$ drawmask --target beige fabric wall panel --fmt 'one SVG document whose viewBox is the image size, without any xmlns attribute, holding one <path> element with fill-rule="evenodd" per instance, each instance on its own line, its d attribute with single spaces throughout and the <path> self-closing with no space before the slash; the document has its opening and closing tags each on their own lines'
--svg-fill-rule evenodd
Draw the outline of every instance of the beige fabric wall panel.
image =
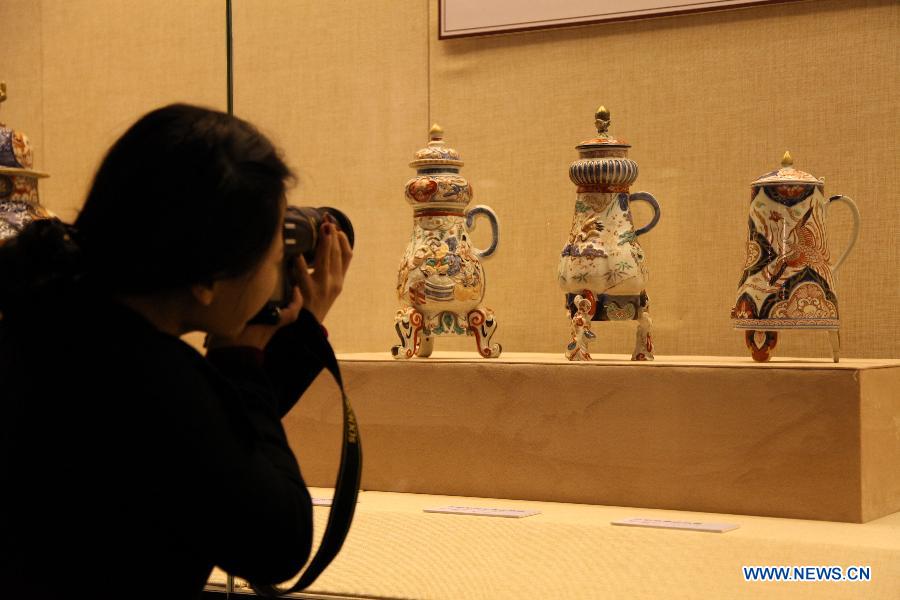
<svg viewBox="0 0 900 600">
<path fill-rule="evenodd" d="M 478 193 L 473 202 L 490 204 L 501 218 L 501 244 L 495 257 L 485 263 L 488 282 L 486 303 L 495 309 L 500 327 L 495 337 L 507 350 L 562 352 L 569 332 L 555 278 L 558 258 L 574 212 L 575 186 L 568 180 L 568 166 L 577 156 L 574 145 L 593 136 L 593 111 L 602 103 L 612 112 L 611 132 L 629 141 L 641 172 L 631 191 L 650 191 L 660 202 L 663 216 L 657 228 L 641 238 L 651 275 L 648 285 L 657 351 L 666 354 L 746 355 L 742 333 L 732 330 L 729 316 L 745 256 L 750 181 L 777 167 L 786 148 L 793 153 L 796 167 L 826 179 L 826 193 L 852 196 L 862 212 L 861 240 L 837 279 L 845 357 L 900 356 L 900 268 L 898 181 L 898 52 L 900 4 L 892 1 L 828 0 L 519 34 L 437 41 L 437 3 L 432 3 L 430 114 L 445 128 L 447 140 L 467 161 L 463 171 Z M 825 332 L 783 332 L 777 355 L 829 357 Z M 610 326 L 598 325 L 595 352 L 631 353 L 635 326 Z M 844 207 L 834 207 L 828 223 L 832 254 L 835 258 L 849 238 L 850 217 Z M 645 205 L 638 203 L 634 213 L 639 225 L 650 219 Z"/>
<path fill-rule="evenodd" d="M 0 122 L 28 134 L 34 148 L 34 163 L 37 170 L 45 170 L 42 138 L 43 132 L 42 109 L 42 74 L 41 51 L 41 4 L 39 0 L 3 0 L 0 4 L 0 24 L 2 31 L 0 42 L 3 48 L 0 52 L 0 81 L 7 81 L 9 99 L 0 106 Z"/>
<path fill-rule="evenodd" d="M 218 0 L 167 0 L 148 2 L 141 0 L 44 0 L 41 4 L 42 19 L 29 25 L 41 28 L 43 44 L 43 166 L 52 176 L 42 186 L 43 201 L 65 219 L 74 219 L 84 200 L 94 172 L 109 146 L 137 118 L 152 109 L 176 101 L 201 104 L 221 109 L 225 108 L 225 22 L 224 3 Z M 160 176 L 165 176 L 165 157 L 160 157 Z"/>
<path fill-rule="evenodd" d="M 900 244 L 898 240 L 898 90 L 900 4 L 891 0 L 823 0 L 566 29 L 441 41 L 437 40 L 437 2 L 331 3 L 266 1 L 235 2 L 235 112 L 257 123 L 282 147 L 300 179 L 292 203 L 340 206 L 352 217 L 358 233 L 357 253 L 344 293 L 326 323 L 339 351 L 387 351 L 394 342 L 396 270 L 412 229 L 411 211 L 402 196 L 413 152 L 424 144 L 430 121 L 438 121 L 467 164 L 462 170 L 477 192 L 473 202 L 493 206 L 501 220 L 499 252 L 486 261 L 487 305 L 496 311 L 499 327 L 495 339 L 508 351 L 562 352 L 569 332 L 554 274 L 573 211 L 575 190 L 566 173 L 577 143 L 593 135 L 592 113 L 601 102 L 612 111 L 612 132 L 630 141 L 641 172 L 632 190 L 648 190 L 660 200 L 663 214 L 659 227 L 641 239 L 647 255 L 656 347 L 661 354 L 745 355 L 741 333 L 732 329 L 729 315 L 744 259 L 749 182 L 777 166 L 784 149 L 791 149 L 798 168 L 826 178 L 826 192 L 847 194 L 859 203 L 863 221 L 860 242 L 838 279 L 845 357 L 900 357 Z M 41 187 L 44 203 L 67 219 L 74 218 L 104 150 L 137 116 L 176 99 L 225 108 L 224 3 L 216 0 L 142 2 L 137 0 L 5 0 L 0 7 L 5 30 L 0 77 L 9 81 L 11 97 L 0 117 L 31 134 L 37 148 L 36 165 L 52 175 Z M 820 332 L 783 332 L 777 355 L 828 357 L 827 335 Z M 595 352 L 630 353 L 635 325 L 598 325 Z M 834 255 L 847 243 L 850 218 L 843 206 L 829 216 L 829 233 Z M 436 349 L 475 351 L 471 338 L 441 339 Z M 473 242 L 484 246 L 489 228 L 480 223 Z M 634 210 L 640 224 L 650 215 L 640 203 Z"/>
<path fill-rule="evenodd" d="M 350 216 L 356 233 L 355 255 L 343 293 L 325 321 L 333 344 L 339 350 L 387 350 L 398 341 L 393 326 L 398 305 L 395 290 L 398 266 L 412 231 L 412 212 L 404 198 L 404 183 L 414 172 L 406 166 L 427 139 L 427 89 L 428 5 L 424 2 L 288 2 L 274 1 L 235 2 L 235 113 L 256 123 L 284 150 L 288 162 L 298 174 L 298 184 L 288 198 L 293 205 L 336 206 Z"/>
</svg>

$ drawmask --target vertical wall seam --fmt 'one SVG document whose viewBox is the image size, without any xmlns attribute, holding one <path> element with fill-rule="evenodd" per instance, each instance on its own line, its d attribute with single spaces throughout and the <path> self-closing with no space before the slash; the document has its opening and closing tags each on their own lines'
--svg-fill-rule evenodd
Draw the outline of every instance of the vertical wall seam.
<svg viewBox="0 0 900 600">
<path fill-rule="evenodd" d="M 431 45 L 432 41 L 430 33 L 430 25 L 432 21 L 431 12 L 435 0 L 427 3 L 426 18 L 426 25 L 425 29 L 426 35 L 426 114 L 427 120 L 424 131 L 428 131 L 431 126 L 431 105 L 432 101 L 431 92 Z"/>
<path fill-rule="evenodd" d="M 48 173 L 50 172 L 47 158 L 46 134 L 45 103 L 45 85 L 44 64 L 45 60 L 44 33 L 45 23 L 43 17 L 44 0 L 39 0 L 38 5 L 38 11 L 39 27 L 38 31 L 39 39 L 39 65 L 38 69 L 39 77 L 40 103 L 39 115 L 40 131 L 41 164 L 38 169 Z M 40 201 L 46 205 L 43 199 Z"/>
<path fill-rule="evenodd" d="M 233 99 L 234 93 L 233 60 L 233 31 L 232 0 L 226 0 L 226 13 L 225 17 L 226 25 L 226 97 L 227 114 L 234 115 L 234 103 Z"/>
</svg>

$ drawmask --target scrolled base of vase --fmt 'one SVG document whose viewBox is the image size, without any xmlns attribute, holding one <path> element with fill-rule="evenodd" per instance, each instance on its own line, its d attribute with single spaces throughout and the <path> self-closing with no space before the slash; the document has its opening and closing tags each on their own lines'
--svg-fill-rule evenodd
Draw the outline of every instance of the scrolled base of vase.
<svg viewBox="0 0 900 600">
<path fill-rule="evenodd" d="M 502 351 L 502 345 L 490 343 L 497 328 L 497 322 L 491 310 L 483 307 L 474 308 L 464 316 L 451 311 L 444 311 L 426 316 L 414 307 L 407 307 L 399 310 L 395 318 L 395 329 L 401 342 L 391 349 L 393 357 L 399 359 L 409 359 L 414 357 L 427 358 L 433 353 L 435 336 L 465 335 L 474 337 L 479 355 L 485 358 L 498 358 Z"/>
<path fill-rule="evenodd" d="M 407 307 L 398 311 L 395 317 L 395 329 L 400 339 L 400 344 L 392 347 L 391 351 L 394 358 L 401 359 L 409 359 L 416 355 L 420 348 L 421 342 L 421 333 L 424 321 L 422 313 L 411 307 Z"/>
<path fill-rule="evenodd" d="M 745 330 L 745 343 L 754 361 L 759 362 L 768 362 L 774 355 L 778 340 L 778 331 L 771 331 Z"/>
<path fill-rule="evenodd" d="M 498 358 L 503 349 L 499 344 L 491 344 L 491 340 L 497 328 L 497 323 L 492 312 L 488 309 L 477 308 L 469 312 L 467 316 L 468 327 L 467 331 L 470 335 L 474 335 L 478 351 L 481 356 L 485 358 Z"/>
<path fill-rule="evenodd" d="M 778 342 L 778 330 L 760 330 L 744 329 L 745 335 L 745 343 L 754 361 L 759 362 L 767 362 L 774 356 L 776 347 Z M 838 363 L 840 359 L 841 342 L 839 330 L 833 329 L 827 329 L 829 336 L 829 340 L 832 350 L 832 354 L 833 362 Z"/>
</svg>

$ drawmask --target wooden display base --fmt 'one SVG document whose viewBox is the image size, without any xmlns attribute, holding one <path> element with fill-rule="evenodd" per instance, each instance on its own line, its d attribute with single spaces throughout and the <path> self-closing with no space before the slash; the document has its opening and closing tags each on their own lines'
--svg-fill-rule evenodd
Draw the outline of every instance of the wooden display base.
<svg viewBox="0 0 900 600">
<path fill-rule="evenodd" d="M 346 388 L 357 414 L 364 450 L 363 489 L 373 490 L 595 504 L 855 522 L 865 522 L 900 510 L 900 360 L 806 360 L 781 358 L 760 365 L 747 358 L 701 357 L 659 357 L 653 362 L 630 362 L 626 357 L 595 355 L 594 362 L 572 363 L 552 354 L 508 353 L 488 361 L 472 353 L 436 352 L 433 358 L 398 362 L 387 353 L 339 355 Z M 323 374 L 284 421 L 308 485 L 333 486 L 339 458 L 341 405 L 336 385 Z"/>
</svg>

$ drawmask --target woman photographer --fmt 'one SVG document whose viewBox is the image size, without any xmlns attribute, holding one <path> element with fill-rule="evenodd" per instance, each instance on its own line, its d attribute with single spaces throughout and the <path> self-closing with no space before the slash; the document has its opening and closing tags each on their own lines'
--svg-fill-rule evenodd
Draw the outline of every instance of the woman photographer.
<svg viewBox="0 0 900 600">
<path fill-rule="evenodd" d="M 94 597 L 198 596 L 214 565 L 263 585 L 290 579 L 307 561 L 312 541 L 312 503 L 280 422 L 322 368 L 321 356 L 328 343 L 320 323 L 340 291 L 351 256 L 349 241 L 331 222 L 321 226 L 314 273 L 298 258 L 299 286 L 277 325 L 246 325 L 271 296 L 283 260 L 282 235 L 286 184 L 293 177 L 272 144 L 250 124 L 223 113 L 187 105 L 170 105 L 143 116 L 112 147 L 101 164 L 74 228 L 53 220 L 37 221 L 0 248 L 0 499 L 0 585 L 5 593 L 44 598 L 67 596 L 86 585 Z M 206 358 L 178 338 L 189 331 L 208 332 L 209 349 Z"/>
</svg>

